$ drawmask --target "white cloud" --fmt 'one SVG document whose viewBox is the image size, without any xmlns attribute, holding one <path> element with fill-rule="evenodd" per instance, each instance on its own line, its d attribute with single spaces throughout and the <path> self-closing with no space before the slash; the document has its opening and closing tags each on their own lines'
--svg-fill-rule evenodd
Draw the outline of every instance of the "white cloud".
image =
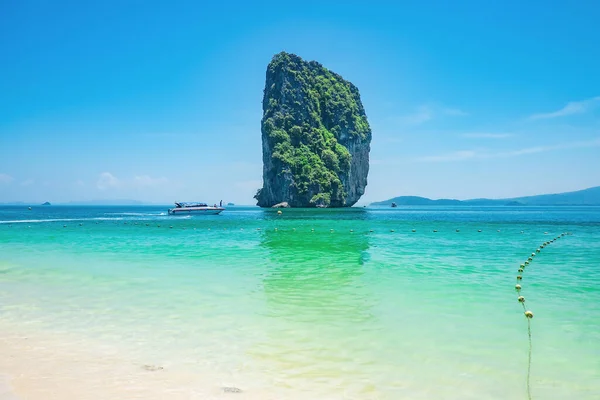
<svg viewBox="0 0 600 400">
<path fill-rule="evenodd" d="M 465 138 L 469 138 L 494 139 L 504 139 L 513 136 L 513 134 L 509 133 L 487 133 L 483 132 L 485 133 L 467 133 L 460 135 Z"/>
<path fill-rule="evenodd" d="M 528 118 L 531 120 L 547 119 L 585 113 L 589 111 L 600 104 L 600 95 L 583 101 L 570 102 L 562 108 L 556 111 L 547 113 L 541 113 L 532 115 Z"/>
<path fill-rule="evenodd" d="M 110 188 L 114 188 L 120 186 L 120 180 L 115 177 L 115 176 L 108 172 L 105 172 L 101 173 L 98 180 L 96 184 L 97 188 L 101 190 L 105 190 Z"/>
<path fill-rule="evenodd" d="M 560 143 L 555 145 L 545 146 L 538 146 L 502 152 L 490 152 L 483 150 L 467 150 L 457 151 L 441 155 L 427 156 L 417 158 L 416 161 L 421 162 L 443 162 L 462 161 L 474 159 L 506 158 L 552 151 L 573 149 L 577 148 L 600 147 L 600 138 L 591 140 L 565 143 Z"/>
<path fill-rule="evenodd" d="M 7 174 L 1 173 L 0 174 L 0 184 L 10 184 L 14 179 L 13 177 Z"/>
<path fill-rule="evenodd" d="M 29 186 L 34 184 L 35 182 L 36 181 L 32 179 L 28 179 L 23 181 L 19 184 L 22 186 Z"/>
</svg>

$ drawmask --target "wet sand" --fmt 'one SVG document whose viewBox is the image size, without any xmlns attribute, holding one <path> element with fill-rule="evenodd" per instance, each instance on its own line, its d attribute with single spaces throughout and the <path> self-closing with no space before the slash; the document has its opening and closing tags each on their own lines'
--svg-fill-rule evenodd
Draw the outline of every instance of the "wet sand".
<svg viewBox="0 0 600 400">
<path fill-rule="evenodd" d="M 201 376 L 169 369 L 163 366 L 140 362 L 123 356 L 108 347 L 92 346 L 88 343 L 74 343 L 70 338 L 67 343 L 47 334 L 31 336 L 13 332 L 9 333 L 0 330 L 0 400 L 75 400 L 138 399 L 179 399 L 270 398 L 266 393 L 254 393 L 249 398 L 249 393 L 226 390 Z"/>
</svg>

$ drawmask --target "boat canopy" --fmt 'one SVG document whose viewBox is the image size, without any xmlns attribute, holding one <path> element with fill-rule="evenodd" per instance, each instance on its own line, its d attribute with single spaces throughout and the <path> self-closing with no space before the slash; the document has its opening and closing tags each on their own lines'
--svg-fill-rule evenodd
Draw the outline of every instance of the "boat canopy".
<svg viewBox="0 0 600 400">
<path fill-rule="evenodd" d="M 207 207 L 207 205 L 206 203 L 196 202 L 176 202 L 175 204 L 178 208 L 195 207 Z"/>
</svg>

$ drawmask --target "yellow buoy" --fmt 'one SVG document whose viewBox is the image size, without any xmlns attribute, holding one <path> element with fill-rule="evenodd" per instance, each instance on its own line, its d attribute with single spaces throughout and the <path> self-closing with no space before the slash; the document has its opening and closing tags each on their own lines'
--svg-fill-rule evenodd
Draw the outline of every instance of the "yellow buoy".
<svg viewBox="0 0 600 400">
<path fill-rule="evenodd" d="M 480 230 L 479 228 L 478 232 L 482 232 L 481 228 Z"/>
<path fill-rule="evenodd" d="M 520 275 L 518 275 L 517 278 L 517 280 L 522 280 L 522 276 Z"/>
<path fill-rule="evenodd" d="M 460 230 L 458 229 L 456 229 L 456 232 L 460 232 Z"/>
<path fill-rule="evenodd" d="M 416 229 L 412 229 L 412 232 L 416 232 Z"/>
<path fill-rule="evenodd" d="M 390 232 L 394 232 L 393 228 L 392 230 L 391 228 Z"/>
<path fill-rule="evenodd" d="M 433 230 L 434 234 L 435 233 L 439 232 L 437 230 Z"/>
<path fill-rule="evenodd" d="M 519 296 L 518 299 L 519 302 L 523 303 L 525 302 L 525 298 L 523 296 Z"/>
<path fill-rule="evenodd" d="M 521 264 L 520 266 L 521 268 L 525 268 L 525 264 Z"/>
<path fill-rule="evenodd" d="M 523 268 L 519 268 L 518 271 L 519 273 L 523 273 L 524 271 L 524 269 Z"/>
<path fill-rule="evenodd" d="M 516 283 L 515 288 L 518 292 L 519 291 L 521 290 L 521 285 L 517 284 Z"/>
<path fill-rule="evenodd" d="M 281 209 L 280 211 L 279 209 L 277 212 L 278 215 L 281 215 L 282 213 Z"/>
<path fill-rule="evenodd" d="M 528 311 L 524 311 L 526 312 L 524 313 L 526 317 L 530 319 L 533 318 L 533 313 L 531 311 L 527 310 Z"/>
</svg>

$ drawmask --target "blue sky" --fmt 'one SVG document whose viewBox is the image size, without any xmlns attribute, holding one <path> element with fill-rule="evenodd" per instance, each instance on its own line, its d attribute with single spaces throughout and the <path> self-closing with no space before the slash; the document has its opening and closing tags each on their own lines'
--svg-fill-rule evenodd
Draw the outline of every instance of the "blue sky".
<svg viewBox="0 0 600 400">
<path fill-rule="evenodd" d="M 73 2 L 24 0 L 0 2 L 0 202 L 134 199 L 164 203 L 180 200 L 227 201 L 254 205 L 252 197 L 262 181 L 260 118 L 266 66 L 274 54 L 283 50 L 320 62 L 358 86 L 373 132 L 369 184 L 360 204 L 400 195 L 419 195 L 436 198 L 505 197 L 574 190 L 600 185 L 600 28 L 600 3 L 589 1 L 420 2 L 416 1 L 330 2 L 170 2 L 134 1 Z"/>
</svg>

